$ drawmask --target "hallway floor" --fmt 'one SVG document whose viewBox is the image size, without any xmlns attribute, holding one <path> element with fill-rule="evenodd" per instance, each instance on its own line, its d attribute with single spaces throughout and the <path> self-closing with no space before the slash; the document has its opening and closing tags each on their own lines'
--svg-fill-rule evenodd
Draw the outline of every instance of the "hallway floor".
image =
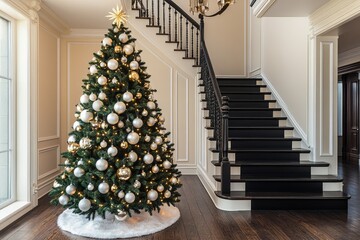
<svg viewBox="0 0 360 240">
<path fill-rule="evenodd" d="M 182 177 L 183 186 L 181 190 L 182 198 L 178 206 L 181 213 L 181 219 L 168 229 L 156 234 L 135 239 L 162 239 L 166 240 L 204 239 L 208 240 L 215 239 L 233 240 L 238 239 L 297 239 L 342 239 L 346 240 L 355 239 L 360 239 L 360 191 L 359 166 L 349 165 L 339 163 L 339 175 L 344 178 L 344 191 L 352 195 L 349 204 L 348 213 L 341 211 L 263 211 L 241 212 L 226 212 L 216 209 L 199 180 L 196 176 L 186 176 Z M 69 234 L 58 229 L 56 222 L 57 217 L 62 211 L 62 207 L 54 207 L 49 204 L 49 197 L 44 197 L 39 202 L 39 206 L 6 229 L 0 232 L 0 239 L 18 240 L 39 239 L 88 239 Z"/>
</svg>

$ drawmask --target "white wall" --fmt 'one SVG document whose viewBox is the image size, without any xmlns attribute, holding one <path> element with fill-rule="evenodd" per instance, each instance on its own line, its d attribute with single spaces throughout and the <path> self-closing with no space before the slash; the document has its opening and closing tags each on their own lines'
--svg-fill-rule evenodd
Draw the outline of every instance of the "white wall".
<svg viewBox="0 0 360 240">
<path fill-rule="evenodd" d="M 307 122 L 308 116 L 308 72 L 307 70 L 308 48 L 307 44 L 308 40 L 308 32 L 309 28 L 307 18 L 302 17 L 300 18 L 262 18 L 262 30 L 261 34 L 262 38 L 262 48 L 261 52 L 262 66 L 262 74 L 271 84 L 277 92 L 285 104 L 282 107 L 289 112 L 297 123 L 300 131 L 304 131 L 305 135 L 308 131 L 308 126 Z"/>
</svg>

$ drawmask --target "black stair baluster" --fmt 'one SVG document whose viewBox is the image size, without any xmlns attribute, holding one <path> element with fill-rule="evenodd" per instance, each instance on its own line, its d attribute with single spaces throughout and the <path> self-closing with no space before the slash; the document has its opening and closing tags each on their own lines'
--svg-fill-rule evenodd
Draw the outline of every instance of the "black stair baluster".
<svg viewBox="0 0 360 240">
<path fill-rule="evenodd" d="M 192 24 L 191 31 L 191 58 L 194 58 L 194 27 Z"/>
<path fill-rule="evenodd" d="M 151 16 L 151 24 L 149 25 L 154 26 L 155 25 L 155 21 L 154 10 L 154 0 L 152 0 Z"/>
<path fill-rule="evenodd" d="M 163 27 L 163 32 L 161 33 L 166 34 L 166 30 L 164 29 L 166 28 L 165 21 L 165 0 L 163 0 L 163 24 L 162 29 Z"/>
<path fill-rule="evenodd" d="M 199 30 L 197 30 L 196 33 L 197 37 L 196 38 L 196 65 L 199 66 Z"/>
<path fill-rule="evenodd" d="M 146 17 L 149 17 L 149 0 L 146 0 Z"/>
<path fill-rule="evenodd" d="M 175 42 L 178 42 L 178 36 L 177 29 L 178 31 L 177 18 L 177 12 L 175 9 L 175 17 L 174 15 L 175 21 Z"/>
<path fill-rule="evenodd" d="M 183 17 L 184 16 L 180 15 L 180 33 L 179 31 L 180 37 L 180 44 L 179 42 L 180 46 L 180 50 L 184 49 L 183 48 L 182 44 L 183 46 L 183 39 L 182 41 L 183 35 L 183 29 L 182 25 L 183 27 L 182 23 L 183 21 Z"/>
<path fill-rule="evenodd" d="M 189 31 L 188 28 L 189 23 L 187 19 L 186 21 L 186 36 L 185 51 L 186 51 L 185 54 L 186 55 L 185 58 L 188 58 L 189 56 L 188 49 L 189 51 L 188 46 L 189 38 L 188 34 L 189 36 L 188 31 Z"/>
<path fill-rule="evenodd" d="M 160 26 L 160 0 L 157 0 L 157 25 Z"/>
<path fill-rule="evenodd" d="M 170 43 L 172 39 L 172 35 L 171 26 L 172 28 L 171 19 L 171 7 L 170 4 L 168 9 L 169 11 L 169 27 L 168 25 L 169 33 L 169 41 Z"/>
</svg>

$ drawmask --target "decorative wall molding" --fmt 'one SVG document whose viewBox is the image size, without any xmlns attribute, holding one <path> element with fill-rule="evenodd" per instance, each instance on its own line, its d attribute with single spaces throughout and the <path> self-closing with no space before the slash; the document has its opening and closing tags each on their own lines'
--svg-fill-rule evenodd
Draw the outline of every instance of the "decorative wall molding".
<svg viewBox="0 0 360 240">
<path fill-rule="evenodd" d="M 50 146 L 48 146 L 43 148 L 39 148 L 38 151 L 38 158 L 40 161 L 40 156 L 41 154 L 55 150 L 56 150 L 56 157 L 57 155 L 56 164 L 57 167 L 47 172 L 43 173 L 40 175 L 39 175 L 37 180 L 41 180 L 59 171 L 60 169 L 59 165 L 60 163 L 60 145 L 58 144 Z M 38 165 L 38 171 L 40 174 L 40 170 Z"/>
<path fill-rule="evenodd" d="M 252 8 L 253 8 L 253 13 L 256 17 L 261 18 L 274 3 L 277 0 L 258 0 Z"/>
<path fill-rule="evenodd" d="M 309 16 L 310 26 L 310 33 L 311 37 L 320 35 L 341 25 L 350 20 L 360 16 L 360 1 L 354 1 L 350 0 L 346 1 L 342 0 L 332 0 L 325 4 Z"/>
<path fill-rule="evenodd" d="M 291 112 L 287 106 L 285 102 L 282 98 L 280 94 L 279 94 L 271 83 L 269 79 L 263 74 L 262 73 L 262 77 L 264 82 L 267 86 L 271 92 L 273 96 L 276 100 L 278 105 L 281 107 L 283 112 L 292 126 L 295 128 L 295 132 L 302 138 L 302 140 L 307 147 L 310 147 L 308 140 L 308 137 L 304 130 L 300 127 L 300 124 L 296 121 L 295 117 L 291 114 Z"/>
<path fill-rule="evenodd" d="M 353 49 L 352 49 L 339 54 L 339 59 L 338 57 L 339 65 L 339 66 L 343 66 L 346 65 L 360 61 L 360 47 L 358 47 Z"/>
<path fill-rule="evenodd" d="M 39 28 L 41 28 L 47 32 L 55 38 L 57 43 L 57 65 L 56 82 L 57 94 L 57 98 L 56 109 L 57 107 L 56 114 L 56 133 L 55 135 L 47 136 L 39 136 L 38 141 L 41 142 L 53 140 L 60 139 L 60 120 L 61 112 L 60 114 L 61 108 L 61 91 L 60 93 L 61 88 L 60 67 L 61 69 L 60 62 L 61 64 L 60 53 L 60 38 L 57 32 L 55 32 L 45 24 L 44 25 L 41 21 L 39 24 Z M 39 90 L 38 88 L 38 92 L 39 94 Z M 38 98 L 39 100 L 39 95 Z"/>
</svg>

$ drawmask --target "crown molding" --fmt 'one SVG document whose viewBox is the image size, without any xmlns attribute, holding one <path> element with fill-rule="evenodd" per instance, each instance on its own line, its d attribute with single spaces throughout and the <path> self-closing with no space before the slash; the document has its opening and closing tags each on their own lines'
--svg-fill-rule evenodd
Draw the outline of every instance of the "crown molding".
<svg viewBox="0 0 360 240">
<path fill-rule="evenodd" d="M 254 5 L 253 6 L 253 13 L 257 18 L 261 18 L 275 2 L 277 0 L 259 0 L 261 1 L 256 1 Z"/>
<path fill-rule="evenodd" d="M 35 0 L 31 2 L 39 2 L 39 15 L 40 19 L 44 21 L 52 27 L 62 34 L 66 34 L 70 31 L 70 27 L 59 17 L 57 16 L 55 12 L 51 10 L 48 6 L 43 3 L 42 0 Z"/>
</svg>

